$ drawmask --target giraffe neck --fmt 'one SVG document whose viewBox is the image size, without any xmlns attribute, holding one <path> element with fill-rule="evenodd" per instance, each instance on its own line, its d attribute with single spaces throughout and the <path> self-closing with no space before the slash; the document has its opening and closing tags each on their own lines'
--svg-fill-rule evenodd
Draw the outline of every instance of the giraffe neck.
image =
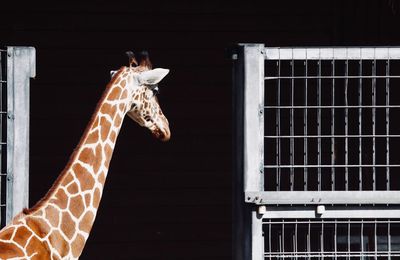
<svg viewBox="0 0 400 260">
<path fill-rule="evenodd" d="M 122 68 L 108 85 L 86 130 L 79 144 L 66 167 L 44 199 L 27 212 L 27 216 L 19 221 L 25 221 L 28 226 L 40 226 L 43 239 L 47 239 L 51 253 L 61 258 L 74 259 L 78 258 L 82 251 L 91 230 L 98 209 L 116 140 L 129 104 L 129 91 L 127 87 L 129 78 L 126 68 Z"/>
</svg>

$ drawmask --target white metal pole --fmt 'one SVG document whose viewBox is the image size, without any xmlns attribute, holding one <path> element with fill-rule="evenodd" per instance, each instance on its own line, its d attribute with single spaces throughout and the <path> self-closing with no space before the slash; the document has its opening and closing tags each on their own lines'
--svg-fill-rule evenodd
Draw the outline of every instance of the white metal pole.
<svg viewBox="0 0 400 260">
<path fill-rule="evenodd" d="M 36 52 L 34 47 L 8 47 L 7 52 L 7 147 L 7 171 L 6 214 L 6 223 L 10 222 L 12 218 L 26 207 L 28 207 L 29 173 L 29 108 L 30 104 L 29 99 L 29 79 L 35 77 L 36 71 Z"/>
</svg>

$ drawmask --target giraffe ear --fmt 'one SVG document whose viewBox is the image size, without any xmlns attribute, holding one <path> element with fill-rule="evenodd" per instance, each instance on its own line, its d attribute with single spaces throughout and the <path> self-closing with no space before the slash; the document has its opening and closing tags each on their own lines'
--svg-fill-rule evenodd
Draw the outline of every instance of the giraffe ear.
<svg viewBox="0 0 400 260">
<path fill-rule="evenodd" d="M 167 69 L 157 68 L 155 69 L 143 72 L 140 75 L 140 81 L 142 84 L 149 85 L 154 85 L 159 83 L 169 72 L 169 70 Z"/>
</svg>

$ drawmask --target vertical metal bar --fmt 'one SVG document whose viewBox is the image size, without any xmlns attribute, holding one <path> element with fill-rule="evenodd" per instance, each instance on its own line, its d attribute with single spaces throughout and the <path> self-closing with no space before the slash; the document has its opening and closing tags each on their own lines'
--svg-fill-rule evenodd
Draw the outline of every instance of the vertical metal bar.
<svg viewBox="0 0 400 260">
<path fill-rule="evenodd" d="M 321 220 L 321 225 L 320 240 L 320 249 L 321 255 L 324 255 L 324 222 L 325 221 Z M 324 258 L 323 256 L 322 259 Z"/>
<path fill-rule="evenodd" d="M 303 159 L 305 167 L 304 168 L 304 181 L 303 183 L 304 187 L 304 191 L 307 191 L 308 177 L 308 167 L 307 169 L 308 161 L 308 141 L 307 137 L 308 133 L 308 107 L 307 109 L 308 103 L 308 62 L 307 57 L 304 64 L 305 85 L 304 94 L 304 107 L 305 105 L 304 112 L 304 116 L 303 120 L 304 128 L 304 136 L 305 136 L 303 140 L 304 144 Z"/>
<path fill-rule="evenodd" d="M 277 104 L 277 108 L 275 112 L 276 114 L 276 123 L 275 128 L 277 138 L 276 139 L 276 165 L 281 165 L 280 154 L 280 138 L 278 138 L 280 135 L 280 77 L 280 62 L 279 59 L 276 63 L 277 75 L 277 92 L 276 90 L 277 96 L 276 95 Z M 276 176 L 275 190 L 279 192 L 279 185 L 280 167 L 278 167 L 275 172 Z"/>
<path fill-rule="evenodd" d="M 264 191 L 264 120 L 263 116 L 264 110 L 264 61 L 264 45 L 260 44 L 246 44 L 244 47 L 244 78 L 245 90 L 244 98 L 245 102 L 244 107 L 244 125 L 245 129 L 244 134 L 244 183 L 245 191 Z"/>
<path fill-rule="evenodd" d="M 364 228 L 364 223 L 362 219 L 361 222 L 361 252 L 363 255 L 364 249 L 364 240 L 363 236 Z"/>
<path fill-rule="evenodd" d="M 334 223 L 334 245 L 335 259 L 337 259 L 337 252 L 338 254 L 337 249 L 337 221 L 335 218 Z"/>
<path fill-rule="evenodd" d="M 278 63 L 278 69 L 277 96 L 278 107 L 277 110 L 277 130 L 278 128 L 277 136 L 280 136 L 281 134 L 281 118 L 280 107 L 281 101 L 280 103 L 281 95 L 281 78 L 280 80 L 281 72 L 281 61 L 279 58 Z M 277 191 L 280 191 L 281 187 L 281 169 L 282 168 L 278 167 L 277 172 Z M 281 163 L 281 138 L 277 138 L 278 146 L 278 153 L 279 159 L 278 164 L 280 167 Z"/>
<path fill-rule="evenodd" d="M 335 148 L 335 138 L 333 137 L 335 134 L 335 108 L 333 107 L 335 104 L 335 60 L 332 60 L 332 69 L 331 73 L 333 77 L 332 76 L 332 80 L 331 105 L 332 105 L 331 112 L 331 135 L 332 133 L 331 142 L 331 165 L 335 165 L 335 159 L 336 155 Z M 331 167 L 331 190 L 334 191 L 335 189 L 335 167 Z"/>
<path fill-rule="evenodd" d="M 391 258 L 391 238 L 390 231 L 391 225 L 391 221 L 389 218 L 388 222 L 387 237 L 388 241 L 387 239 L 388 243 L 388 254 L 390 260 Z"/>
<path fill-rule="evenodd" d="M 290 110 L 290 137 L 291 135 L 290 142 L 290 162 L 291 166 L 295 165 L 294 164 L 294 126 L 294 108 L 293 110 L 294 102 L 294 61 L 292 58 L 291 65 L 291 77 L 292 75 L 291 84 L 291 104 L 292 108 Z M 293 191 L 294 189 L 294 168 L 292 167 L 290 169 L 290 190 Z"/>
<path fill-rule="evenodd" d="M 268 223 L 269 226 L 268 235 L 269 240 L 268 238 L 269 248 L 270 258 L 271 260 L 271 251 L 272 253 L 271 246 L 272 246 L 271 239 L 272 238 L 271 233 L 271 231 L 272 227 L 271 218 Z"/>
<path fill-rule="evenodd" d="M 358 112 L 358 116 L 359 144 L 359 166 L 360 164 L 359 171 L 359 189 L 361 192 L 362 188 L 362 166 L 361 168 L 362 162 L 362 154 L 363 156 L 362 149 L 362 107 L 361 107 L 363 102 L 362 101 L 362 83 L 363 79 L 362 77 L 363 71 L 362 64 L 362 60 L 359 60 L 359 81 L 358 100 L 359 107 Z"/>
<path fill-rule="evenodd" d="M 310 253 L 311 251 L 311 240 L 310 236 L 311 232 L 311 223 L 309 219 L 308 222 L 308 226 L 307 241 L 307 252 Z"/>
<path fill-rule="evenodd" d="M 284 220 L 282 220 L 281 228 L 282 234 L 282 254 L 286 253 L 285 252 L 285 229 L 284 231 L 285 225 Z"/>
<path fill-rule="evenodd" d="M 345 188 L 346 192 L 348 190 L 349 182 L 349 176 L 348 166 L 349 164 L 348 159 L 349 155 L 348 144 L 348 123 L 349 125 L 348 118 L 348 74 L 349 62 L 347 59 L 345 62 L 345 110 Z"/>
<path fill-rule="evenodd" d="M 282 244 L 283 242 L 282 233 L 280 229 L 278 238 L 279 242 L 279 252 L 281 255 L 283 251 L 282 247 L 283 248 Z"/>
<path fill-rule="evenodd" d="M 372 75 L 373 76 L 372 81 L 372 107 L 373 105 L 372 112 L 372 120 L 373 140 L 373 150 L 372 148 L 373 156 L 373 190 L 376 190 L 376 140 L 375 136 L 376 132 L 376 107 L 375 109 L 376 101 L 376 60 L 373 60 Z"/>
<path fill-rule="evenodd" d="M 390 165 L 390 155 L 389 151 L 390 151 L 389 143 L 390 127 L 389 129 L 390 123 L 389 118 L 390 110 L 388 106 L 390 105 L 390 99 L 389 101 L 390 95 L 390 77 L 389 79 L 390 71 L 390 62 L 388 59 L 386 62 L 386 92 L 386 110 L 385 108 L 386 122 L 386 165 Z M 386 190 L 390 190 L 390 167 L 388 166 L 386 168 Z"/>
<path fill-rule="evenodd" d="M 318 191 L 322 190 L 321 189 L 321 167 L 320 167 L 322 163 L 321 160 L 321 107 L 321 98 L 322 100 L 321 93 L 321 60 L 319 60 L 318 63 L 318 78 L 317 97 L 318 106 L 317 113 L 318 111 L 317 118 L 317 128 L 318 134 L 317 132 L 318 138 L 318 152 L 317 150 L 318 156 Z"/>
<path fill-rule="evenodd" d="M 377 259 L 377 222 L 375 219 L 374 224 L 374 247 L 375 255 L 375 259 Z"/>
<path fill-rule="evenodd" d="M 296 252 L 296 256 L 295 259 L 298 259 L 297 255 L 298 249 L 298 227 L 297 218 L 295 221 L 295 228 L 294 239 L 294 243 L 293 241 L 294 245 L 293 247 L 295 254 Z"/>
<path fill-rule="evenodd" d="M 8 224 L 13 216 L 21 211 L 28 206 L 29 191 L 29 81 L 31 77 L 35 77 L 36 72 L 35 63 L 35 49 L 31 47 L 8 47 L 7 53 L 8 57 L 7 62 L 7 106 L 8 110 L 7 131 L 7 197 L 6 220 Z"/>
<path fill-rule="evenodd" d="M 350 227 L 351 223 L 350 225 L 351 221 L 349 219 L 348 222 L 348 230 L 347 241 L 348 243 L 347 248 L 349 256 L 351 252 L 350 247 L 351 249 L 351 240 L 350 242 L 351 238 L 351 225 Z"/>
</svg>

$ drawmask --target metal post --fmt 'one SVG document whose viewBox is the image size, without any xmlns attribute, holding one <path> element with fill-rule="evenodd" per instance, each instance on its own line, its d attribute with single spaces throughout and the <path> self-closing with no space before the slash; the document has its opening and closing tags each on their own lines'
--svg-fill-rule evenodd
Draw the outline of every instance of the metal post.
<svg viewBox="0 0 400 260">
<path fill-rule="evenodd" d="M 233 170 L 234 168 L 233 189 L 233 209 L 232 232 L 233 233 L 232 248 L 233 260 L 247 260 L 251 258 L 252 231 L 249 227 L 252 220 L 251 205 L 246 203 L 244 199 L 245 187 L 244 181 L 245 163 L 244 159 L 245 157 L 245 104 L 245 71 L 244 67 L 245 61 L 245 49 L 243 45 L 239 45 L 232 53 L 233 67 L 233 112 L 235 119 L 233 123 L 234 134 L 233 135 L 234 151 Z"/>
<path fill-rule="evenodd" d="M 255 211 L 253 211 L 252 216 L 252 256 L 251 260 L 260 260 L 264 259 L 264 241 L 262 223 L 262 216 Z"/>
<path fill-rule="evenodd" d="M 258 44 L 248 44 L 243 45 L 244 51 L 244 135 L 244 184 L 245 191 L 264 191 L 264 180 L 263 176 L 264 168 L 264 120 L 263 116 L 264 112 L 264 45 Z"/>
<path fill-rule="evenodd" d="M 6 102 L 4 102 L 6 98 L 4 93 L 6 89 L 6 85 L 7 81 L 6 76 L 6 61 L 7 51 L 3 49 L 0 49 L 0 114 L 0 173 L 0 228 L 4 226 L 6 222 L 5 223 L 6 206 L 5 201 L 6 191 L 3 187 L 2 183 L 6 181 L 6 153 L 5 146 L 6 141 L 5 135 L 7 134 L 3 130 L 3 126 L 5 122 L 6 114 Z"/>
<path fill-rule="evenodd" d="M 9 223 L 14 216 L 28 206 L 29 174 L 29 82 L 30 78 L 35 77 L 36 71 L 35 63 L 36 57 L 36 50 L 32 47 L 8 47 L 7 52 L 7 109 L 7 187 L 6 197 L 7 199 L 6 214 L 6 222 Z"/>
</svg>

